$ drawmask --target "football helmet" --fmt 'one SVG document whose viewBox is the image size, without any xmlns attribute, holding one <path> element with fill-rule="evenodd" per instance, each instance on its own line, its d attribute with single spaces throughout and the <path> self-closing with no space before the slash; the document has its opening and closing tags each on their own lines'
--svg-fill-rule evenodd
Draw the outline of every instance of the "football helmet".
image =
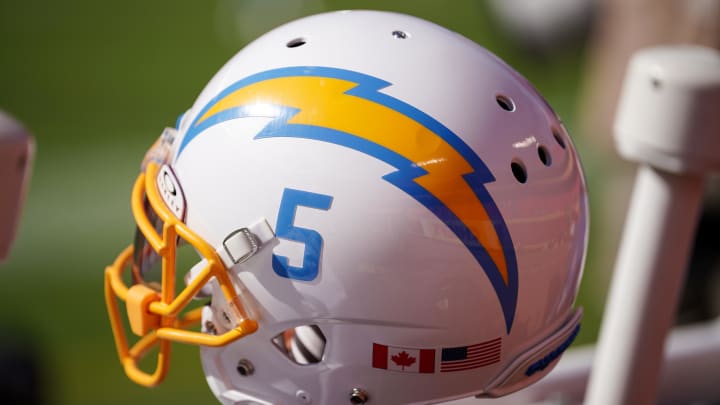
<svg viewBox="0 0 720 405">
<path fill-rule="evenodd" d="M 342 11 L 307 17 L 272 30 L 237 53 L 210 81 L 193 104 L 148 152 L 132 193 L 132 210 L 139 229 L 135 240 L 106 271 L 106 299 L 120 359 L 130 379 L 145 385 L 159 384 L 168 369 L 171 341 L 198 344 L 207 381 L 219 401 L 229 404 L 380 404 L 433 403 L 473 395 L 498 396 L 520 389 L 545 375 L 578 333 L 581 310 L 574 305 L 584 262 L 588 229 L 586 185 L 577 153 L 560 119 L 527 80 L 487 50 L 467 38 L 422 19 L 390 12 Z M 147 370 L 139 361 L 148 353 L 156 353 L 157 362 Z M 181 266 L 180 250 L 190 250 L 188 264 Z M 132 344 L 127 327 L 137 336 Z"/>
</svg>

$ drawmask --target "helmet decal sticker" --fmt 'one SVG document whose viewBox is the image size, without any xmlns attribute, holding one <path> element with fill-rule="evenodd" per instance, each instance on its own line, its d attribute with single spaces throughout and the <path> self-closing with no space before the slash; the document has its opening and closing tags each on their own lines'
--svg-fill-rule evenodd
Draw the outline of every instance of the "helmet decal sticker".
<svg viewBox="0 0 720 405">
<path fill-rule="evenodd" d="M 518 289 L 518 274 L 514 247 L 505 221 L 485 186 L 496 179 L 475 151 L 447 127 L 419 109 L 380 91 L 392 83 L 358 72 L 336 68 L 299 66 L 275 69 L 257 73 L 235 82 L 212 99 L 193 119 L 177 151 L 178 158 L 191 141 L 207 128 L 225 121 L 243 117 L 262 116 L 275 118 L 254 139 L 289 137 L 317 140 L 350 148 L 385 162 L 398 170 L 382 177 L 409 195 L 428 209 L 456 235 L 483 269 L 495 290 L 503 311 L 507 333 L 511 330 L 516 308 Z"/>
<path fill-rule="evenodd" d="M 440 372 L 462 371 L 486 366 L 500 362 L 501 357 L 502 341 L 500 337 L 469 346 L 446 348 L 442 348 L 441 355 Z"/>
<path fill-rule="evenodd" d="M 156 179 L 156 184 L 162 198 L 166 205 L 177 218 L 182 220 L 185 218 L 186 208 L 186 203 L 182 188 L 173 171 L 168 165 L 163 165 L 160 170 Z"/>
<path fill-rule="evenodd" d="M 323 243 L 323 238 L 317 231 L 300 227 L 294 225 L 295 217 L 298 207 L 305 207 L 315 209 L 326 210 L 330 209 L 333 200 L 332 196 L 287 188 L 283 191 L 275 232 L 278 238 L 291 240 L 305 244 L 302 267 L 291 266 L 287 257 L 275 254 L 272 255 L 272 267 L 276 274 L 282 277 L 305 281 L 312 281 L 317 277 L 320 265 L 320 259 Z"/>
<path fill-rule="evenodd" d="M 499 363 L 501 359 L 502 343 L 502 338 L 498 337 L 472 345 L 437 349 L 431 348 L 411 348 L 390 346 L 374 342 L 372 350 L 372 368 L 415 373 L 433 373 L 437 371 L 441 373 L 470 370 Z M 437 361 L 435 353 L 439 353 L 439 368 L 436 368 Z"/>
<path fill-rule="evenodd" d="M 373 343 L 372 356 L 372 367 L 374 368 L 413 373 L 435 373 L 435 349 L 424 349 L 396 347 Z"/>
</svg>

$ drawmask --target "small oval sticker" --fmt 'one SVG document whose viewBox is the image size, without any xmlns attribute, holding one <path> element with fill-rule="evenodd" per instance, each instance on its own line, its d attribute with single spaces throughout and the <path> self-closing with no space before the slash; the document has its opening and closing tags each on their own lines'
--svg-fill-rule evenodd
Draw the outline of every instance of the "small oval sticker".
<svg viewBox="0 0 720 405">
<path fill-rule="evenodd" d="M 186 207 L 184 195 L 180 184 L 171 168 L 167 165 L 163 165 L 159 171 L 156 180 L 157 187 L 166 205 L 178 219 L 183 220 L 185 215 Z"/>
</svg>

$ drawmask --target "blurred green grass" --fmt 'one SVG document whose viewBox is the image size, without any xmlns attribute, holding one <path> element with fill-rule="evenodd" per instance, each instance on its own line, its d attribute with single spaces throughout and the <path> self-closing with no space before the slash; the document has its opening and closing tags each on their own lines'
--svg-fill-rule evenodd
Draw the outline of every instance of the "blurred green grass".
<svg viewBox="0 0 720 405">
<path fill-rule="evenodd" d="M 129 205 L 130 190 L 144 152 L 164 127 L 173 125 L 176 117 L 189 107 L 200 90 L 223 63 L 255 36 L 293 18 L 325 10 L 347 8 L 392 9 L 425 18 L 466 35 L 499 55 L 533 82 L 564 119 L 571 133 L 576 125 L 576 103 L 582 73 L 584 48 L 576 47 L 539 62 L 513 43 L 494 22 L 483 3 L 467 0 L 444 3 L 433 1 L 348 1 L 272 2 L 273 8 L 259 1 L 145 1 L 101 2 L 83 1 L 57 1 L 0 2 L 0 108 L 22 120 L 35 135 L 37 147 L 31 184 L 19 233 L 9 261 L 0 265 L 0 327 L 21 335 L 36 348 L 42 366 L 45 401 L 52 404 L 107 403 L 216 403 L 204 381 L 196 348 L 176 346 L 169 377 L 162 386 L 150 390 L 135 385 L 126 378 L 117 360 L 103 300 L 102 277 L 103 269 L 132 238 L 133 228 Z M 597 333 L 599 303 L 581 298 L 587 309 L 585 325 L 579 342 L 593 341 Z M 232 13 L 248 13 L 254 24 L 241 31 L 233 26 L 238 17 Z M 590 287 L 583 283 L 584 297 Z"/>
</svg>

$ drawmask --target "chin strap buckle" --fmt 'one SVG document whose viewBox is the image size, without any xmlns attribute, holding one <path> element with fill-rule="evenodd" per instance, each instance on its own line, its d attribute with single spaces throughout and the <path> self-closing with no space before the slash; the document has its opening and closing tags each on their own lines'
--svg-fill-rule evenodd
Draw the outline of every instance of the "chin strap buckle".
<svg viewBox="0 0 720 405">
<path fill-rule="evenodd" d="M 216 250 L 218 254 L 228 269 L 235 265 L 246 261 L 259 251 L 260 248 L 275 237 L 275 233 L 265 218 L 263 218 L 246 227 L 238 229 L 232 232 L 224 239 L 221 247 Z"/>
</svg>

